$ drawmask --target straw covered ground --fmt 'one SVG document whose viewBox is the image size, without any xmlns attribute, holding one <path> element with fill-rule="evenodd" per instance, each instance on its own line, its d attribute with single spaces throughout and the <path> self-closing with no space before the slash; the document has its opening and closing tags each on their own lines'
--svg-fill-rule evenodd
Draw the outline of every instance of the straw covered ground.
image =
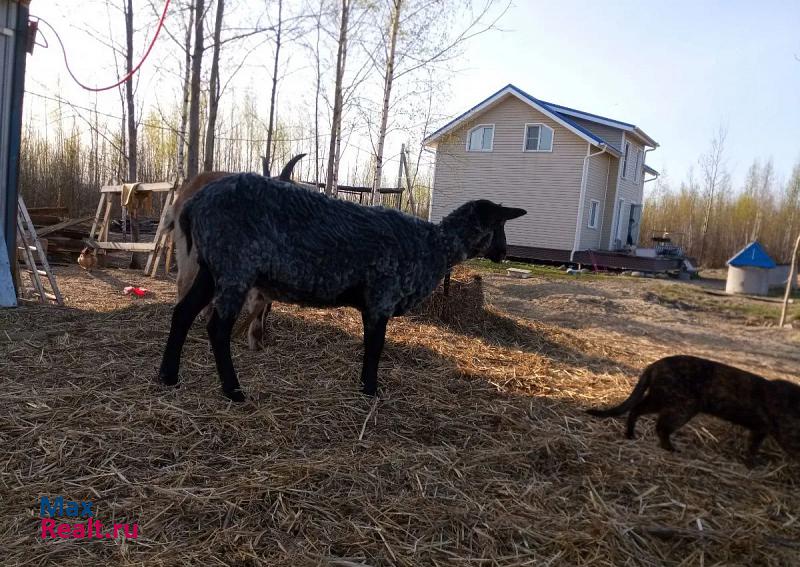
<svg viewBox="0 0 800 567">
<path fill-rule="evenodd" d="M 510 315 L 491 305 L 480 307 L 482 282 L 464 271 L 456 275 L 448 306 L 428 305 L 420 314 L 391 321 L 381 369 L 381 397 L 375 402 L 358 394 L 361 347 L 360 318 L 355 311 L 304 309 L 279 304 L 270 316 L 268 345 L 264 352 L 250 353 L 241 339 L 234 347 L 235 361 L 250 402 L 232 405 L 222 397 L 202 324 L 196 324 L 187 343 L 179 390 L 165 390 L 152 383 L 167 333 L 174 284 L 146 279 L 134 272 L 110 269 L 89 274 L 70 267 L 57 270 L 68 307 L 25 307 L 0 312 L 0 551 L 3 565 L 285 565 L 290 566 L 733 565 L 800 565 L 800 463 L 786 459 L 771 441 L 765 446 L 763 465 L 750 471 L 741 464 L 746 433 L 716 420 L 698 418 L 676 435 L 677 455 L 657 449 L 650 418 L 641 419 L 637 441 L 623 440 L 620 421 L 590 419 L 582 409 L 626 397 L 636 373 L 663 353 L 644 350 L 639 342 L 582 337 L 580 330 Z M 39 496 L 92 501 L 99 521 L 138 523 L 138 539 L 41 540 Z M 120 293 L 128 283 L 151 287 L 152 296 L 133 300 Z"/>
</svg>

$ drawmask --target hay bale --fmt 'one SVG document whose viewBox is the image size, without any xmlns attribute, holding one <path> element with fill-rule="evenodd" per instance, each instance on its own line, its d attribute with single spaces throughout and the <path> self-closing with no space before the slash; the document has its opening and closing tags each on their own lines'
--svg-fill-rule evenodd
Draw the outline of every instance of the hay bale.
<svg viewBox="0 0 800 567">
<path fill-rule="evenodd" d="M 444 283 L 440 284 L 429 298 L 413 310 L 411 314 L 457 326 L 474 323 L 482 318 L 484 311 L 484 298 L 482 277 L 468 269 L 460 267 L 453 270 L 448 290 L 445 294 Z"/>
</svg>

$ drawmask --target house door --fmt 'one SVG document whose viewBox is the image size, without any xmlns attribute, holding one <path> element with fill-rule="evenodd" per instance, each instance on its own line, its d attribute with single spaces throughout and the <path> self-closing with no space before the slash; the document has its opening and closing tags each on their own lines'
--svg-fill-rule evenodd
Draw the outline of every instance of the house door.
<svg viewBox="0 0 800 567">
<path fill-rule="evenodd" d="M 626 225 L 623 219 L 624 205 L 624 199 L 619 199 L 618 202 L 614 230 L 612 234 L 612 249 L 617 249 L 621 247 L 624 236 L 623 230 Z"/>
<path fill-rule="evenodd" d="M 637 205 L 631 204 L 628 221 L 626 244 L 630 246 L 634 246 L 638 244 L 640 227 L 641 221 L 642 205 Z"/>
</svg>

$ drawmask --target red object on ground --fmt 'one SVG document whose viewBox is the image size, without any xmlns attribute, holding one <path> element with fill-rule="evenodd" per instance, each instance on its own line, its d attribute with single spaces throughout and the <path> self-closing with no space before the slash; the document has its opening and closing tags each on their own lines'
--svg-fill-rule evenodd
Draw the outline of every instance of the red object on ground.
<svg viewBox="0 0 800 567">
<path fill-rule="evenodd" d="M 150 290 L 145 288 L 141 288 L 133 286 L 128 286 L 124 288 L 123 293 L 127 295 L 133 294 L 139 297 L 145 296 Z"/>
</svg>

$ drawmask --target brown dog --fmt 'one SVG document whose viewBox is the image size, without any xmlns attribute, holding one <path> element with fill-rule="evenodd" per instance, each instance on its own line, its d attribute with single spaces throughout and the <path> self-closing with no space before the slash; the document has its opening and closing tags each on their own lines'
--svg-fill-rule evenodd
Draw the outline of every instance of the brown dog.
<svg viewBox="0 0 800 567">
<path fill-rule="evenodd" d="M 650 413 L 658 413 L 656 428 L 661 448 L 675 452 L 669 436 L 699 413 L 708 414 L 747 428 L 752 432 L 746 461 L 752 465 L 761 445 L 768 435 L 772 435 L 781 447 L 789 454 L 800 455 L 800 385 L 783 380 L 768 380 L 746 371 L 717 362 L 696 357 L 681 355 L 660 359 L 645 369 L 630 396 L 618 406 L 606 410 L 590 409 L 587 413 L 600 417 L 619 416 L 628 412 L 626 436 L 633 439 L 636 422 L 639 416 Z"/>
</svg>

